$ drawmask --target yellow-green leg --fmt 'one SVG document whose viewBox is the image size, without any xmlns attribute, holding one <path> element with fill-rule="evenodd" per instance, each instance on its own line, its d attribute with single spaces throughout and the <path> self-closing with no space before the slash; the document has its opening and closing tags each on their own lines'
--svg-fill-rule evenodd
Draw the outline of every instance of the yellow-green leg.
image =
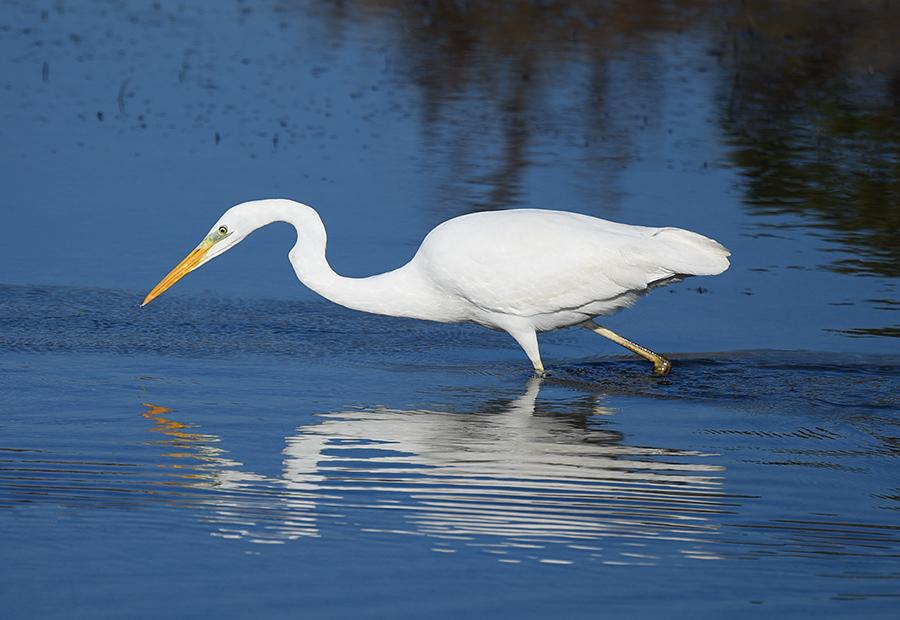
<svg viewBox="0 0 900 620">
<path fill-rule="evenodd" d="M 580 324 L 583 327 L 603 336 L 652 362 L 654 366 L 653 375 L 666 375 L 670 372 L 672 365 L 670 361 L 662 356 L 644 347 L 621 336 L 610 330 L 599 325 L 592 321 L 587 321 Z"/>
</svg>

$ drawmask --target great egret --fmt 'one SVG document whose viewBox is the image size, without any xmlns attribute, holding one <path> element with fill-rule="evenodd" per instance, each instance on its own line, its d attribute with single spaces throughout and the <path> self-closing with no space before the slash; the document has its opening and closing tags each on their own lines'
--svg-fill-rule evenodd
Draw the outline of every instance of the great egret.
<svg viewBox="0 0 900 620">
<path fill-rule="evenodd" d="M 254 230 L 279 220 L 294 225 L 298 238 L 288 257 L 300 282 L 336 304 L 371 313 L 444 322 L 470 322 L 509 333 L 525 351 L 538 374 L 544 373 L 536 334 L 571 326 L 588 328 L 654 363 L 654 374 L 668 374 L 672 365 L 667 359 L 595 323 L 592 319 L 631 305 L 644 293 L 691 275 L 717 275 L 729 267 L 729 251 L 715 241 L 688 230 L 624 225 L 576 213 L 534 209 L 519 209 L 468 214 L 445 221 L 427 235 L 412 260 L 396 270 L 364 278 L 346 278 L 335 273 L 326 260 L 326 230 L 317 212 L 307 205 L 282 198 L 241 203 L 226 211 L 202 242 L 149 293 L 141 305 L 147 304 L 186 274 L 238 244 Z"/>
</svg>

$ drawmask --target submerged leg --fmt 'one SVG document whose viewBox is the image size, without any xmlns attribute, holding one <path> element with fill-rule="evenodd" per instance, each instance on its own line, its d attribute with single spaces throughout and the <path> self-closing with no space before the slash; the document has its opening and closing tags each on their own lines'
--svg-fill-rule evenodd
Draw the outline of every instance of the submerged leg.
<svg viewBox="0 0 900 620">
<path fill-rule="evenodd" d="M 670 361 L 662 356 L 603 327 L 590 320 L 579 325 L 607 338 L 652 362 L 654 366 L 653 374 L 658 375 L 665 375 L 670 372 L 672 365 Z"/>
</svg>

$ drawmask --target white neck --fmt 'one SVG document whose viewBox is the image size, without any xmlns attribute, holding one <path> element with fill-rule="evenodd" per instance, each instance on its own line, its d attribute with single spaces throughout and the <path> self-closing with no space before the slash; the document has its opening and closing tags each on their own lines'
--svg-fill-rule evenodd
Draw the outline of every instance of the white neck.
<svg viewBox="0 0 900 620">
<path fill-rule="evenodd" d="M 446 299 L 432 287 L 426 279 L 421 276 L 415 260 L 391 272 L 364 278 L 350 278 L 337 275 L 326 260 L 327 237 L 325 228 L 317 212 L 309 206 L 289 200 L 273 199 L 260 202 L 270 216 L 270 222 L 283 221 L 293 225 L 297 232 L 297 241 L 288 256 L 299 280 L 310 289 L 333 302 L 352 309 L 384 315 L 434 319 L 435 314 L 445 304 Z"/>
</svg>

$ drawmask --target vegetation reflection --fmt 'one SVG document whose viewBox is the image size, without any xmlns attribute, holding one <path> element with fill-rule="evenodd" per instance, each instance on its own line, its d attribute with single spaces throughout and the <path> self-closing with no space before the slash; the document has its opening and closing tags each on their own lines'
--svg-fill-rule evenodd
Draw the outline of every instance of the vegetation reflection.
<svg viewBox="0 0 900 620">
<path fill-rule="evenodd" d="M 317 2 L 322 19 L 334 25 L 348 19 L 383 19 L 400 51 L 390 70 L 398 80 L 415 85 L 421 94 L 421 119 L 426 152 L 439 161 L 434 167 L 447 173 L 441 192 L 450 204 L 465 204 L 471 211 L 525 205 L 525 176 L 557 150 L 575 151 L 565 165 L 575 167 L 584 188 L 614 201 L 616 180 L 628 163 L 639 157 L 637 141 L 659 107 L 663 66 L 654 62 L 655 40 L 663 34 L 680 32 L 694 26 L 707 5 L 699 0 L 618 2 L 614 1 L 537 2 L 517 0 L 467 2 L 391 0 L 383 2 L 362 0 L 341 3 Z M 635 48 L 640 54 L 622 54 Z M 339 33 L 339 25 L 328 29 Z"/>
<path fill-rule="evenodd" d="M 734 146 L 734 158 L 746 180 L 747 204 L 759 215 L 791 213 L 808 217 L 849 255 L 833 261 L 830 267 L 840 272 L 896 278 L 900 275 L 900 134 L 900 61 L 895 39 L 900 29 L 900 13 L 886 4 L 855 2 L 839 4 L 799 3 L 789 8 L 759 10 L 760 3 L 750 3 L 731 28 L 728 64 L 732 75 L 725 105 L 725 125 Z"/>
<path fill-rule="evenodd" d="M 782 215 L 802 216 L 836 253 L 824 267 L 844 274 L 900 278 L 900 62 L 900 6 L 856 0 L 843 3 L 749 1 L 737 4 L 717 1 L 528 1 L 356 0 L 336 4 L 322 1 L 316 5 L 325 20 L 334 23 L 360 16 L 381 18 L 394 26 L 402 54 L 393 73 L 420 88 L 425 146 L 441 154 L 440 169 L 448 171 L 443 194 L 476 210 L 523 205 L 525 176 L 541 164 L 549 142 L 554 150 L 570 149 L 565 165 L 578 168 L 589 190 L 614 203 L 616 182 L 625 166 L 643 156 L 638 141 L 642 131 L 656 122 L 665 92 L 665 56 L 678 47 L 661 48 L 656 42 L 675 35 L 688 45 L 706 46 L 719 88 L 717 107 L 732 159 L 744 181 L 745 202 L 750 212 L 765 218 L 763 226 L 788 226 Z M 899 336 L 899 327 L 858 330 L 861 335 Z M 897 300 L 872 300 L 895 309 Z"/>
</svg>

